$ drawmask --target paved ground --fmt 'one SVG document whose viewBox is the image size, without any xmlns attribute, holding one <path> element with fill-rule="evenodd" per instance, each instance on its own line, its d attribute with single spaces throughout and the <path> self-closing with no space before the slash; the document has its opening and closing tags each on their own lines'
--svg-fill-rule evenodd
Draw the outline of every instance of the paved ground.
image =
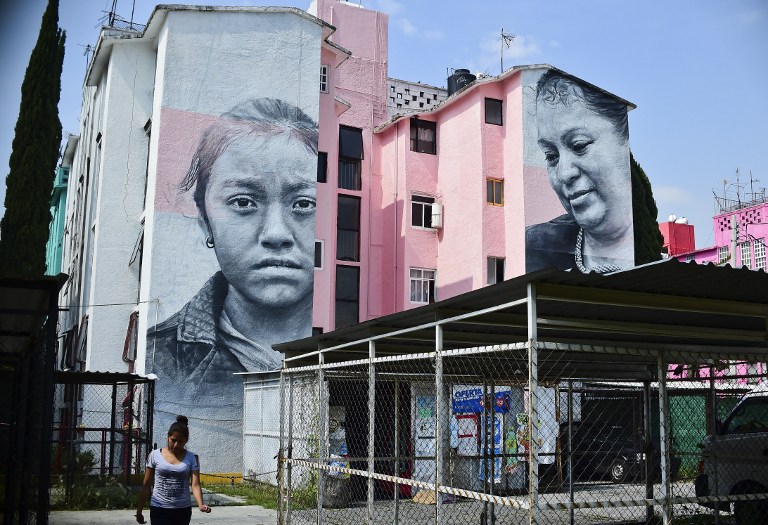
<svg viewBox="0 0 768 525">
<path fill-rule="evenodd" d="M 223 506 L 213 508 L 211 514 L 204 514 L 193 508 L 192 523 L 202 525 L 232 525 L 237 524 L 260 525 L 277 525 L 277 511 L 265 509 L 259 506 Z M 119 524 L 126 525 L 135 524 L 135 510 L 106 510 L 104 511 L 51 511 L 49 519 L 49 525 L 115 525 Z M 148 510 L 144 511 L 145 520 L 149 518 Z"/>
</svg>

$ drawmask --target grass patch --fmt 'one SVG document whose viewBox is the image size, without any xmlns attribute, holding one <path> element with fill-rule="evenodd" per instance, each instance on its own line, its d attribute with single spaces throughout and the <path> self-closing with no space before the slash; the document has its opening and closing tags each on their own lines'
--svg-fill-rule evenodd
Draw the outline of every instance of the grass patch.
<svg viewBox="0 0 768 525">
<path fill-rule="evenodd" d="M 229 496 L 236 496 L 242 498 L 244 505 L 258 505 L 270 509 L 276 509 L 278 496 L 277 488 L 271 485 L 245 481 L 233 484 L 205 484 L 204 488 L 208 491 Z"/>
<path fill-rule="evenodd" d="M 243 505 L 258 505 L 268 509 L 276 510 L 278 501 L 278 490 L 276 486 L 252 481 L 243 480 L 234 484 L 205 484 L 204 487 L 207 491 L 228 496 L 235 496 L 243 499 Z M 312 484 L 305 488 L 293 490 L 291 500 L 292 508 L 299 509 L 314 508 L 317 504 L 317 488 Z"/>
</svg>

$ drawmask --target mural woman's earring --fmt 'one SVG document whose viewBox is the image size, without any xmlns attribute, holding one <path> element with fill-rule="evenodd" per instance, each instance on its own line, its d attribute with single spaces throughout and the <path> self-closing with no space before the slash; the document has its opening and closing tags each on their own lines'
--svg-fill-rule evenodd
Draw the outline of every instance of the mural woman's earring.
<svg viewBox="0 0 768 525">
<path fill-rule="evenodd" d="M 212 235 L 209 235 L 206 239 L 206 246 L 209 248 L 213 248 L 214 246 L 214 241 Z"/>
</svg>

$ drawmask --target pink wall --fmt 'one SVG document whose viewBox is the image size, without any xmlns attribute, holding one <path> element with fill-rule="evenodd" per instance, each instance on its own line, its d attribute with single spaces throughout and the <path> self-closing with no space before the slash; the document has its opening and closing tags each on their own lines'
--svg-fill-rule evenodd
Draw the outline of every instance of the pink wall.
<svg viewBox="0 0 768 525">
<path fill-rule="evenodd" d="M 720 247 L 728 246 L 730 251 L 731 241 L 732 216 L 736 216 L 737 226 L 737 242 L 736 265 L 743 265 L 756 270 L 755 252 L 758 245 L 764 245 L 768 240 L 768 202 L 764 202 L 754 206 L 746 207 L 739 210 L 713 216 L 714 245 L 709 247 L 694 250 L 688 253 L 682 253 L 675 256 L 682 261 L 693 260 L 698 263 L 719 263 L 720 256 L 719 251 Z M 744 260 L 742 250 L 742 243 L 749 243 L 749 260 Z M 660 226 L 663 234 L 664 222 Z"/>
<path fill-rule="evenodd" d="M 371 207 L 371 200 L 381 202 L 380 186 L 373 168 L 372 129 L 386 118 L 387 57 L 388 49 L 388 15 L 335 0 L 317 0 L 317 16 L 336 27 L 336 31 L 329 40 L 350 51 L 352 55 L 331 72 L 329 94 L 321 96 L 320 132 L 322 137 L 320 151 L 328 151 L 328 168 L 327 183 L 318 185 L 318 209 L 325 211 L 317 216 L 325 216 L 317 223 L 316 238 L 325 242 L 325 268 L 315 272 L 314 326 L 320 326 L 327 331 L 335 328 L 334 304 L 335 291 L 336 215 L 338 194 L 354 195 L 361 198 L 360 237 L 360 261 L 339 263 L 360 268 L 360 321 L 381 315 L 381 289 L 379 280 L 369 278 L 370 266 L 381 258 L 382 245 L 381 230 L 373 227 L 380 220 L 381 210 L 379 206 Z M 339 124 L 363 129 L 364 159 L 362 163 L 362 191 L 338 190 L 338 128 Z M 345 107 L 333 101 L 336 97 L 350 106 L 339 116 L 333 108 Z"/>
</svg>

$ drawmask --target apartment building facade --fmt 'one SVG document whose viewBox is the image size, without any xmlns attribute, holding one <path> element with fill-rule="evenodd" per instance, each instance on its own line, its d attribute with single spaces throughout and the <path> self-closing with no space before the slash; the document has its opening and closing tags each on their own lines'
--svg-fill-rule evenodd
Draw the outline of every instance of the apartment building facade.
<svg viewBox="0 0 768 525">
<path fill-rule="evenodd" d="M 206 472 L 242 472 L 242 380 L 233 373 L 279 368 L 280 357 L 270 345 L 338 328 L 470 291 L 531 270 L 531 244 L 535 241 L 574 260 L 575 225 L 557 220 L 568 215 L 552 183 L 554 163 L 541 149 L 537 116 L 537 86 L 546 74 L 565 78 L 564 88 L 572 97 L 590 89 L 627 112 L 632 104 L 546 65 L 515 67 L 496 77 L 486 77 L 414 114 L 389 114 L 388 15 L 337 0 L 316 0 L 307 13 L 293 8 L 157 6 L 143 32 L 104 28 L 85 79 L 80 134 L 71 158 L 61 270 L 70 276 L 62 292 L 62 337 L 70 341 L 67 362 L 81 370 L 126 371 L 157 375 L 154 440 L 162 444 L 168 424 L 180 412 L 191 418 L 195 451 L 205 458 Z M 622 142 L 617 156 L 621 183 L 629 183 L 628 143 Z M 608 208 L 622 211 L 622 228 L 631 228 L 631 205 L 617 201 Z M 632 266 L 633 252 L 622 251 L 622 266 Z"/>
</svg>

